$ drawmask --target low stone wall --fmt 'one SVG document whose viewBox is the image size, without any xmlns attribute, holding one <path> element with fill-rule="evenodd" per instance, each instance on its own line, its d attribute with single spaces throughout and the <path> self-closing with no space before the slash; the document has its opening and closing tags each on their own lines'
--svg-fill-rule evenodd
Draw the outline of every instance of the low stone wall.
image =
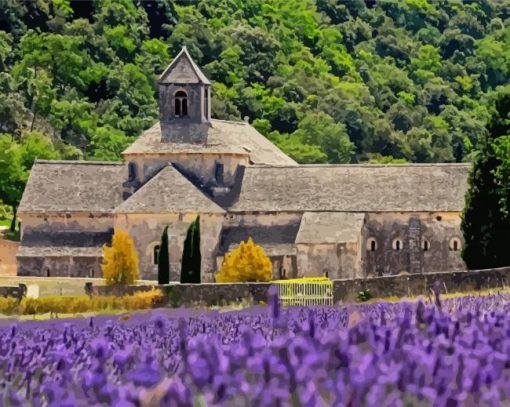
<svg viewBox="0 0 510 407">
<path fill-rule="evenodd" d="M 91 283 L 86 283 L 84 288 L 85 294 L 89 295 L 112 296 L 119 296 L 132 295 L 138 292 L 143 292 L 150 291 L 154 288 L 159 287 L 155 285 L 148 285 L 126 286 L 121 285 L 99 286 L 95 286 Z"/>
<path fill-rule="evenodd" d="M 174 307 L 200 305 L 208 306 L 223 305 L 246 302 L 256 304 L 267 299 L 270 283 L 238 283 L 232 284 L 210 283 L 202 284 L 172 284 L 164 286 L 151 285 L 143 286 L 94 286 L 87 284 L 85 286 L 85 292 L 89 295 L 113 295 L 117 296 L 132 295 L 138 292 L 150 291 L 154 288 L 160 288 L 167 296 L 169 305 Z"/>
<path fill-rule="evenodd" d="M 335 303 L 355 302 L 359 291 L 370 290 L 374 297 L 387 297 L 391 296 L 404 297 L 424 295 L 428 294 L 431 287 L 436 284 L 440 288 L 442 293 L 476 291 L 486 289 L 493 289 L 510 287 L 510 267 L 505 268 L 471 271 L 447 272 L 379 277 L 375 278 L 343 280 L 333 280 L 334 286 L 333 290 Z"/>
<path fill-rule="evenodd" d="M 440 287 L 442 293 L 475 291 L 510 287 L 510 267 L 506 268 L 474 271 L 448 272 L 380 277 L 363 279 L 333 280 L 333 298 L 335 304 L 356 302 L 360 291 L 370 290 L 373 296 L 378 298 L 394 296 L 399 297 L 405 297 L 427 295 L 434 284 Z M 160 287 L 168 297 L 168 304 L 174 307 L 200 305 L 209 306 L 245 303 L 257 304 L 261 301 L 266 302 L 269 288 L 272 283 L 236 283 L 230 284 L 211 283 L 207 284 L 172 284 Z M 137 292 L 146 291 L 159 287 L 156 285 L 140 286 L 89 286 L 85 291 L 92 295 L 131 295 Z"/>
<path fill-rule="evenodd" d="M 270 283 L 210 283 L 206 284 L 180 284 L 165 286 L 170 306 L 189 306 L 197 304 L 206 306 L 225 305 L 246 302 L 250 304 L 257 304 L 262 301 L 266 302 L 267 300 Z"/>
</svg>

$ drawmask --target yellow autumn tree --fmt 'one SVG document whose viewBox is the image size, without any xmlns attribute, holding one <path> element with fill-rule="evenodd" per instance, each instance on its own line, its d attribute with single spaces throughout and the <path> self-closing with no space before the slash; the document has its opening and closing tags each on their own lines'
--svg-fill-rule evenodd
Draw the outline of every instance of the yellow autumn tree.
<svg viewBox="0 0 510 407">
<path fill-rule="evenodd" d="M 133 240 L 126 231 L 118 229 L 114 233 L 111 246 L 103 245 L 103 261 L 102 266 L 103 275 L 107 285 L 118 284 L 123 284 L 127 285 L 132 284 L 139 278 L 138 259 L 138 255 Z"/>
<path fill-rule="evenodd" d="M 241 242 L 239 247 L 233 250 L 232 252 L 225 255 L 221 269 L 216 276 L 216 281 L 220 283 L 233 282 L 264 282 L 271 281 L 272 277 L 272 265 L 270 259 L 265 253 L 263 248 L 255 243 L 250 237 L 247 242 Z"/>
</svg>

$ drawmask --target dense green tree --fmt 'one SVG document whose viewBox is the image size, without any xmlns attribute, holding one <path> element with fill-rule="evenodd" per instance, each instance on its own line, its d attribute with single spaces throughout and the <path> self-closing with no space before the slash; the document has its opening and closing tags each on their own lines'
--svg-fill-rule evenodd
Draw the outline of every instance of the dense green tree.
<svg viewBox="0 0 510 407">
<path fill-rule="evenodd" d="M 170 279 L 170 265 L 168 245 L 168 226 L 165 226 L 164 230 L 161 237 L 160 245 L 157 259 L 158 263 L 158 284 L 163 285 L 169 283 Z"/>
<path fill-rule="evenodd" d="M 198 216 L 189 226 L 184 244 L 181 265 L 181 283 L 201 284 L 201 262 L 200 239 L 200 216 Z"/>
<path fill-rule="evenodd" d="M 397 160 L 435 162 L 472 160 L 488 118 L 488 100 L 510 79 L 510 36 L 508 4 L 497 0 L 455 1 L 405 0 L 350 1 L 316 0 L 214 0 L 147 2 L 139 0 L 106 0 L 87 2 L 38 0 L 30 2 L 5 1 L 0 8 L 0 132 L 8 134 L 18 145 L 24 132 L 31 131 L 45 134 L 62 158 L 119 159 L 122 148 L 158 119 L 156 78 L 184 44 L 213 83 L 212 114 L 218 119 L 241 120 L 247 115 L 252 123 L 298 162 L 372 162 L 375 157 L 392 157 Z"/>
<path fill-rule="evenodd" d="M 5 134 L 0 134 L 0 201 L 12 208 L 13 215 L 10 230 L 14 231 L 16 223 L 16 218 L 17 208 L 27 181 L 28 180 L 29 172 L 36 159 L 57 159 L 61 157 L 53 144 L 47 137 L 40 133 L 34 132 L 23 134 L 18 142 L 12 136 Z"/>
<path fill-rule="evenodd" d="M 497 100 L 495 110 L 487 128 L 487 135 L 480 140 L 480 145 L 469 178 L 469 187 L 466 197 L 466 205 L 463 213 L 461 226 L 465 242 L 462 253 L 463 259 L 469 269 L 479 269 L 506 266 L 510 265 L 510 254 L 507 245 L 510 240 L 510 196 L 509 191 L 510 161 L 507 155 L 510 151 L 510 93 L 506 92 Z"/>
<path fill-rule="evenodd" d="M 15 231 L 17 206 L 20 200 L 26 182 L 27 176 L 22 164 L 22 158 L 20 146 L 8 134 L 0 134 L 0 199 L 4 204 L 8 205 L 12 208 L 13 216 L 10 228 L 11 232 Z"/>
<path fill-rule="evenodd" d="M 298 125 L 298 129 L 293 133 L 291 137 L 301 142 L 305 145 L 317 146 L 321 146 L 323 151 L 327 158 L 327 162 L 332 163 L 350 163 L 354 153 L 354 146 L 347 134 L 345 126 L 341 123 L 335 123 L 332 117 L 320 111 L 319 113 L 309 113 L 301 119 Z"/>
</svg>

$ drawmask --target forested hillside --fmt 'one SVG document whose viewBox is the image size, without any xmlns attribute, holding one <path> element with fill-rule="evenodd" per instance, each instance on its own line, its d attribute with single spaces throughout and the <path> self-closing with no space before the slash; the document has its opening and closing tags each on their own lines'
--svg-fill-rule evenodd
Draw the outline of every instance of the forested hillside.
<svg viewBox="0 0 510 407">
<path fill-rule="evenodd" d="M 134 137 L 154 123 L 158 116 L 156 78 L 184 44 L 214 84 L 213 117 L 239 120 L 248 115 L 250 122 L 291 156 L 303 163 L 321 162 L 340 163 L 370 161 L 452 162 L 466 160 L 483 131 L 489 113 L 487 105 L 499 87 L 507 84 L 510 73 L 510 1 L 406 0 L 259 0 L 147 1 L 107 0 L 99 1 L 39 0 L 29 1 L 0 0 L 0 134 L 0 175 L 0 189 L 3 201 L 17 194 L 35 157 L 115 160 Z M 11 174 L 9 186 L 3 174 Z"/>
</svg>

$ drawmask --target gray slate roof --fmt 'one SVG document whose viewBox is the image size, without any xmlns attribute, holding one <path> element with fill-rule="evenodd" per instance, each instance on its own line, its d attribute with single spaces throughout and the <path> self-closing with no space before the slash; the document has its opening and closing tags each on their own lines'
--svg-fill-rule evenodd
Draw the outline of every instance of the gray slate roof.
<svg viewBox="0 0 510 407">
<path fill-rule="evenodd" d="M 213 153 L 220 154 L 236 154 L 249 156 L 252 164 L 281 165 L 296 165 L 296 162 L 286 155 L 254 128 L 245 122 L 224 121 L 212 119 L 206 144 L 194 144 L 161 142 L 161 132 L 159 122 L 141 134 L 123 153 L 124 155 L 137 154 L 176 154 L 180 153 L 193 154 Z"/>
<path fill-rule="evenodd" d="M 259 226 L 240 226 L 224 227 L 221 233 L 219 247 L 219 252 L 223 254 L 231 250 L 232 247 L 237 247 L 241 241 L 247 241 L 251 237 L 255 243 L 263 246 L 268 244 L 273 245 L 279 245 L 294 244 L 299 228 L 299 222 L 283 225 Z"/>
<path fill-rule="evenodd" d="M 229 210 L 234 212 L 255 211 L 331 211 L 354 212 L 424 212 L 445 211 L 458 212 L 463 209 L 469 168 L 469 164 L 410 164 L 408 165 L 306 165 L 280 168 L 256 166 L 246 168 L 239 198 Z"/>
<path fill-rule="evenodd" d="M 112 237 L 114 232 L 113 228 L 105 231 L 96 231 L 77 229 L 79 230 L 70 230 L 66 229 L 54 230 L 50 233 L 45 230 L 39 230 L 30 228 L 24 232 L 23 236 L 22 245 L 31 247 L 48 245 L 54 247 L 100 247 L 106 244 L 111 244 Z"/>
<path fill-rule="evenodd" d="M 277 256 L 288 256 L 297 254 L 297 249 L 295 244 L 285 243 L 275 243 L 277 244 L 269 243 L 263 243 L 259 244 L 263 249 L 266 255 L 270 257 Z M 240 244 L 233 244 L 229 246 L 227 253 L 229 253 L 238 248 Z M 218 253 L 217 257 L 221 257 L 224 256 Z"/>
<path fill-rule="evenodd" d="M 210 85 L 210 82 L 193 60 L 188 52 L 185 46 L 182 49 L 172 62 L 165 70 L 159 78 L 159 82 L 162 83 L 188 84 L 190 83 L 194 84 L 199 83 Z"/>
<path fill-rule="evenodd" d="M 102 257 L 102 247 L 85 247 L 63 246 L 38 246 L 30 247 L 21 245 L 18 249 L 16 256 L 19 257 L 65 257 L 69 256 L 78 257 Z"/>
<path fill-rule="evenodd" d="M 307 212 L 303 214 L 300 228 L 296 238 L 296 244 L 330 244 L 357 241 L 360 236 L 365 217 L 365 213 L 333 212 Z"/>
<path fill-rule="evenodd" d="M 224 213 L 225 211 L 207 197 L 173 167 L 169 165 L 163 169 L 130 197 L 116 208 L 114 213 L 186 213 L 190 212 L 211 213 Z"/>
<path fill-rule="evenodd" d="M 122 183 L 124 179 L 124 164 L 120 163 L 85 161 L 36 161 L 32 169 L 18 209 L 19 214 L 25 213 L 65 211 L 74 212 L 111 212 L 116 206 L 122 202 Z"/>
</svg>

